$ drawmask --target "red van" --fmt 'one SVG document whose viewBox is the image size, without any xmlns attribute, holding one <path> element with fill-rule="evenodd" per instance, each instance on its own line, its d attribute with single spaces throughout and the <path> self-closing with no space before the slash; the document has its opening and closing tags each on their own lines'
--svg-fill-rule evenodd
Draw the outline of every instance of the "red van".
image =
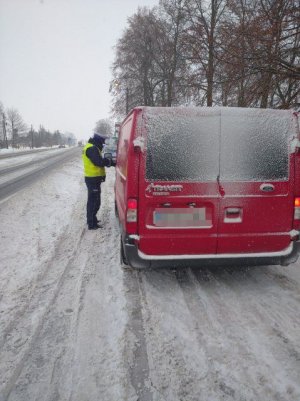
<svg viewBox="0 0 300 401">
<path fill-rule="evenodd" d="M 298 114 L 290 110 L 283 110 L 236 108 L 181 108 L 139 107 L 132 110 L 121 124 L 119 138 L 116 171 L 115 194 L 116 209 L 121 229 L 121 261 L 135 268 L 168 266 L 172 267 L 183 266 L 239 264 L 265 265 L 278 264 L 287 265 L 297 260 L 299 244 L 300 214 L 300 148 Z"/>
</svg>

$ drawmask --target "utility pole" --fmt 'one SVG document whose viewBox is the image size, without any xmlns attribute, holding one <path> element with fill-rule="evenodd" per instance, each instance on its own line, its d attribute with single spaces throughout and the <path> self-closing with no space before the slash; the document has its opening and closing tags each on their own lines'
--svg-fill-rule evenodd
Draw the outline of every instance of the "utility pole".
<svg viewBox="0 0 300 401">
<path fill-rule="evenodd" d="M 6 130 L 6 126 L 5 113 L 2 113 L 2 118 L 3 116 L 2 120 L 3 128 L 3 133 L 4 141 L 6 145 L 7 150 L 8 148 L 8 142 Z"/>
<path fill-rule="evenodd" d="M 11 128 L 12 142 L 12 149 L 14 149 L 15 145 L 15 139 L 14 134 L 15 136 L 14 126 L 14 122 L 12 118 L 11 124 Z"/>
<path fill-rule="evenodd" d="M 33 135 L 33 127 L 31 124 L 31 131 L 30 129 L 31 137 L 31 147 L 33 150 L 34 144 L 33 138 L 34 140 Z"/>
</svg>

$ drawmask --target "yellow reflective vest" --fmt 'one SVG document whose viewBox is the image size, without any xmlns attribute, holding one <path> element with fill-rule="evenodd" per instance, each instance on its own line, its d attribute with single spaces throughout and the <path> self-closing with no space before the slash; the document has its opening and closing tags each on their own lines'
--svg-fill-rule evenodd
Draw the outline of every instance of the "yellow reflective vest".
<svg viewBox="0 0 300 401">
<path fill-rule="evenodd" d="M 91 160 L 87 157 L 86 152 L 87 149 L 93 146 L 93 144 L 89 143 L 87 143 L 83 149 L 82 153 L 82 157 L 84 168 L 84 175 L 87 177 L 103 177 L 106 175 L 104 167 L 100 167 L 93 164 Z M 101 155 L 101 151 L 97 148 L 99 151 L 100 157 Z"/>
</svg>

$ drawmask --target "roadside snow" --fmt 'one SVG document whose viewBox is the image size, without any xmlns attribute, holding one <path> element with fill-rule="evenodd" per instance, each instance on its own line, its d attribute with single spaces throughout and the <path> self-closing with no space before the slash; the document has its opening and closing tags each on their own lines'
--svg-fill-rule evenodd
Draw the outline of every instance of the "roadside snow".
<svg viewBox="0 0 300 401">
<path fill-rule="evenodd" d="M 49 147 L 32 148 L 28 147 L 20 148 L 13 148 L 9 147 L 8 149 L 6 148 L 1 148 L 0 151 L 0 156 L 6 154 L 16 153 L 17 154 L 20 152 L 30 152 L 35 151 L 39 152 L 41 150 L 49 150 Z M 50 149 L 54 149 L 58 148 L 57 146 Z"/>
<path fill-rule="evenodd" d="M 77 202 L 80 195 L 80 183 L 78 179 L 81 174 L 79 166 L 74 168 L 69 171 L 69 166 L 65 166 L 62 171 L 57 172 L 54 176 L 47 176 L 41 181 L 11 197 L 8 204 L 4 203 L 0 208 L 1 230 L 1 240 L 0 249 L 1 259 L 5 262 L 4 266 L 8 268 L 10 272 L 16 273 L 16 279 L 21 281 L 24 286 L 24 280 L 30 280 L 36 273 L 43 259 L 47 260 L 53 251 L 56 240 L 69 224 L 72 216 L 72 209 Z"/>
<path fill-rule="evenodd" d="M 85 375 L 87 370 L 92 368 L 90 358 L 95 359 L 97 354 L 96 344 L 101 354 L 94 363 L 97 376 L 101 371 L 101 364 L 105 359 L 112 369 L 101 372 L 101 380 L 105 380 L 107 374 L 107 399 L 122 399 L 124 379 L 120 381 L 118 372 L 126 372 L 121 366 L 120 347 L 123 340 L 120 337 L 125 329 L 125 301 L 120 294 L 116 295 L 121 283 L 121 270 L 111 271 L 110 264 L 118 261 L 115 245 L 117 226 L 108 228 L 101 233 L 86 231 L 85 215 L 86 189 L 82 174 L 81 159 L 65 164 L 61 170 L 57 170 L 29 188 L 21 191 L 0 206 L 1 231 L 0 252 L 0 301 L 0 399 L 25 400 L 33 400 L 37 392 L 39 401 L 45 397 L 43 380 L 52 380 L 46 400 L 59 386 L 61 393 L 79 400 L 85 399 L 83 393 L 91 399 L 97 399 L 98 385 L 94 389 L 89 376 L 89 383 L 85 383 Z M 112 170 L 102 197 L 103 208 L 102 221 L 109 224 L 107 215 L 112 197 L 114 175 Z M 63 359 L 68 372 L 61 383 L 61 374 L 56 372 L 56 385 L 53 384 L 54 376 L 52 363 L 56 364 L 63 349 L 69 349 Z M 102 275 L 95 277 L 95 266 L 110 277 L 102 283 Z M 87 308 L 87 320 L 79 321 L 80 310 Z M 60 343 L 62 332 L 69 335 L 64 344 Z M 106 311 L 107 302 L 116 303 L 115 309 L 113 305 Z M 86 287 L 92 278 L 92 284 L 85 297 Z M 42 373 L 36 367 L 47 363 Z M 80 347 L 76 348 L 77 336 L 80 337 Z M 33 379 L 29 384 L 26 379 L 28 375 Z M 80 363 L 71 368 L 77 359 Z M 105 253 L 98 255 L 101 248 Z M 110 233 L 114 227 L 115 234 Z"/>
<path fill-rule="evenodd" d="M 59 149 L 51 149 L 47 148 L 45 149 L 46 153 L 38 150 L 35 152 L 31 150 L 29 151 L 28 149 L 28 154 L 26 154 L 18 155 L 18 152 L 3 152 L 2 153 L 3 149 L 1 150 L 0 155 L 4 154 L 16 154 L 17 157 L 0 158 L 0 170 L 9 167 L 21 165 L 28 162 L 33 161 L 37 161 L 41 160 L 41 161 L 45 159 L 45 156 L 48 157 L 52 155 L 56 155 L 60 154 L 64 152 L 69 152 L 67 151 L 71 148 Z"/>
</svg>

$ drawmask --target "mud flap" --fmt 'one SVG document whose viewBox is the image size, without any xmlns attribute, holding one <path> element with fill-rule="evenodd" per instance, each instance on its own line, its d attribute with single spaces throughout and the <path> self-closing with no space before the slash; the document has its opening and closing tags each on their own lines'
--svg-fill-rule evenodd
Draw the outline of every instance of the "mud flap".
<svg viewBox="0 0 300 401">
<path fill-rule="evenodd" d="M 299 257 L 300 247 L 300 242 L 298 241 L 294 243 L 293 251 L 287 256 L 281 258 L 281 263 L 279 263 L 283 266 L 287 266 L 297 261 Z"/>
</svg>

